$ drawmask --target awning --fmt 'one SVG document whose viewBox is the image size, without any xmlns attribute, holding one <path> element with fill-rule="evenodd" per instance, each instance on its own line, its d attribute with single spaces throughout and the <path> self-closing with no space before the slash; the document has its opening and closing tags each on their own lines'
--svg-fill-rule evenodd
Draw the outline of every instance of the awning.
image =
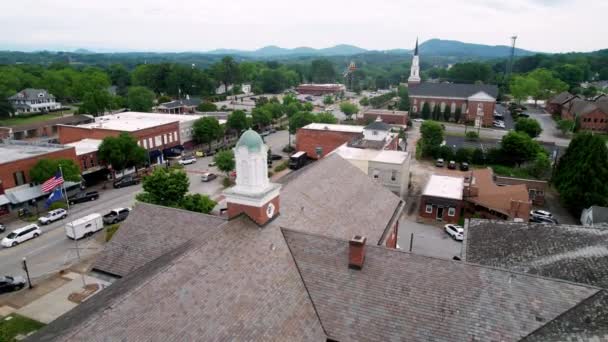
<svg viewBox="0 0 608 342">
<path fill-rule="evenodd" d="M 13 205 L 27 202 L 33 199 L 36 199 L 47 195 L 50 193 L 43 193 L 40 185 L 32 186 L 28 184 L 9 189 L 7 189 L 5 195 Z M 67 181 L 65 184 L 65 188 L 68 189 L 80 185 L 80 183 Z"/>
<path fill-rule="evenodd" d="M 156 158 L 160 156 L 163 153 L 159 150 L 153 150 L 149 152 L 149 157 L 151 160 Z"/>
<path fill-rule="evenodd" d="M 180 145 L 173 147 L 164 149 L 163 152 L 164 155 L 168 157 L 179 156 L 183 152 L 184 148 L 182 145 Z"/>
<path fill-rule="evenodd" d="M 10 203 L 10 201 L 6 195 L 2 194 L 0 196 L 0 206 L 2 206 Z"/>
</svg>

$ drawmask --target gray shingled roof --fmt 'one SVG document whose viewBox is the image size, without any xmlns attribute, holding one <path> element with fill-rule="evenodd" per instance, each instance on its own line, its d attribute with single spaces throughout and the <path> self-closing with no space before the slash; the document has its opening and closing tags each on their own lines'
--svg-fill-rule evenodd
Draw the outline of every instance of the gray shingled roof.
<svg viewBox="0 0 608 342">
<path fill-rule="evenodd" d="M 100 254 L 93 265 L 93 269 L 117 276 L 122 277 L 143 266 L 148 262 L 157 258 L 181 245 L 195 237 L 208 236 L 218 231 L 217 227 L 227 221 L 219 217 L 143 203 L 138 203 L 136 208 L 122 224 L 111 240 Z"/>
<path fill-rule="evenodd" d="M 563 104 L 567 101 L 571 99 L 576 96 L 566 91 L 565 91 L 558 94 L 553 97 L 548 101 L 549 103 L 562 105 Z"/>
<path fill-rule="evenodd" d="M 376 246 L 367 246 L 363 270 L 348 269 L 348 241 L 285 230 L 284 235 L 329 338 L 340 341 L 517 341 L 599 291 L 592 287 L 458 262 L 421 256 Z"/>
<path fill-rule="evenodd" d="M 481 91 L 495 98 L 498 98 L 498 87 L 494 85 L 470 84 L 440 83 L 422 83 L 411 87 L 408 90 L 410 96 L 431 96 L 444 97 L 467 98 Z"/>
<path fill-rule="evenodd" d="M 372 180 L 357 168 L 335 153 L 316 162 L 290 178 L 281 191 L 281 214 L 277 219 L 277 224 L 300 231 L 316 233 L 338 238 L 349 239 L 356 234 L 362 234 L 368 237 L 368 243 L 377 244 L 382 240 L 385 232 L 391 223 L 394 215 L 399 215 L 402 209 L 403 201 L 389 190 Z"/>
<path fill-rule="evenodd" d="M 211 236 L 196 238 L 198 246 L 173 259 L 168 265 L 153 270 L 154 275 L 142 274 L 138 285 L 124 286 L 125 282 L 134 282 L 132 275 L 119 280 L 111 286 L 125 287 L 123 292 L 114 291 L 114 296 L 94 297 L 31 337 L 32 342 L 53 338 L 58 341 L 236 341 L 325 341 L 325 335 L 280 229 L 274 225 L 261 229 L 245 216 L 228 222 L 225 227 Z M 81 323 L 70 322 L 69 317 Z"/>
<path fill-rule="evenodd" d="M 37 96 L 41 93 L 45 95 L 42 98 L 56 98 L 51 94 L 50 95 L 46 89 L 44 89 L 26 88 L 17 93 L 9 98 L 9 100 L 32 100 L 41 98 L 42 97 Z M 21 93 L 25 97 L 19 97 Z"/>
<path fill-rule="evenodd" d="M 364 127 L 367 131 L 368 130 L 389 131 L 391 129 L 391 125 L 388 124 L 381 121 L 374 121 L 371 123 Z"/>
<path fill-rule="evenodd" d="M 171 109 L 180 107 L 185 106 L 198 106 L 201 102 L 201 100 L 196 98 L 191 98 L 193 99 L 182 99 L 171 101 L 172 102 L 161 103 L 160 106 Z"/>
<path fill-rule="evenodd" d="M 465 243 L 463 247 L 463 256 L 467 262 L 502 268 L 529 273 L 591 285 L 608 288 L 608 227 L 593 227 L 569 225 L 553 225 L 533 224 L 472 219 L 465 230 Z"/>
</svg>

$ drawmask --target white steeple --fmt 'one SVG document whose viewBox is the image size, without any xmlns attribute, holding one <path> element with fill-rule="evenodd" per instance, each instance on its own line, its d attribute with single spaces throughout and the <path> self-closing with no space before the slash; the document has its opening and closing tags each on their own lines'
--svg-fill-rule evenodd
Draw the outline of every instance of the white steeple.
<svg viewBox="0 0 608 342">
<path fill-rule="evenodd" d="M 419 58 L 418 51 L 418 39 L 416 39 L 416 44 L 414 54 L 412 61 L 411 69 L 409 78 L 408 79 L 408 85 L 413 85 L 418 84 L 421 82 L 420 73 Z"/>
</svg>

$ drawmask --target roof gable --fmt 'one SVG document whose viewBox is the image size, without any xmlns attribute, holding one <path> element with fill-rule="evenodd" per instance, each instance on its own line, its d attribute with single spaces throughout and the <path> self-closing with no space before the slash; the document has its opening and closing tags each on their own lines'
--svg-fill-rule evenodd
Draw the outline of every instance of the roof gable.
<svg viewBox="0 0 608 342">
<path fill-rule="evenodd" d="M 469 101 L 473 100 L 474 101 L 495 101 L 496 99 L 483 91 L 480 91 L 472 95 L 468 98 Z"/>
</svg>

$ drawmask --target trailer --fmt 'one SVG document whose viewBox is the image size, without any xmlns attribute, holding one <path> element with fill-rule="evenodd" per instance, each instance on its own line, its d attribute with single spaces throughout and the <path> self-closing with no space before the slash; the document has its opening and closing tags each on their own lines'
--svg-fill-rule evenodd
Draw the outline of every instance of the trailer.
<svg viewBox="0 0 608 342">
<path fill-rule="evenodd" d="M 68 238 L 73 239 L 80 239 L 84 237 L 88 237 L 92 235 L 96 232 L 103 229 L 104 225 L 103 222 L 102 217 L 99 213 L 95 213 L 83 217 L 69 223 L 65 227 L 66 234 Z"/>
</svg>

